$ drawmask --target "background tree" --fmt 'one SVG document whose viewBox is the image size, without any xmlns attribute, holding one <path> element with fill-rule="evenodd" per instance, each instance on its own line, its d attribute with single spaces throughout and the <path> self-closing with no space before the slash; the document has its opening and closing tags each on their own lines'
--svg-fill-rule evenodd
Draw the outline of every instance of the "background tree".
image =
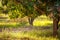
<svg viewBox="0 0 60 40">
<path fill-rule="evenodd" d="M 25 14 L 23 15 L 28 16 L 28 20 L 30 25 L 33 25 L 33 22 L 36 17 L 41 15 L 41 14 L 45 12 L 43 12 L 44 10 L 44 5 L 43 7 L 42 2 L 40 5 L 39 0 L 17 0 L 15 1 L 21 4 L 22 4 L 23 8 L 23 9 L 20 10 Z"/>
<path fill-rule="evenodd" d="M 21 16 L 21 17 L 25 17 L 26 16 L 28 17 L 28 20 L 30 25 L 33 25 L 33 22 L 34 20 L 37 16 L 40 16 L 42 13 L 45 13 L 43 12 L 44 11 L 44 7 L 41 2 L 41 4 L 39 0 L 2 0 L 2 4 L 3 4 L 3 6 L 7 7 L 6 9 L 3 10 L 4 13 L 8 13 L 9 11 L 12 12 L 11 14 L 14 14 L 15 16 L 14 17 L 16 17 L 16 15 L 18 15 L 18 13 L 15 13 L 15 12 L 13 13 L 14 10 L 18 10 Z M 13 18 L 13 15 L 10 15 L 10 17 L 12 17 Z M 15 15 L 15 14 L 17 14 Z"/>
</svg>

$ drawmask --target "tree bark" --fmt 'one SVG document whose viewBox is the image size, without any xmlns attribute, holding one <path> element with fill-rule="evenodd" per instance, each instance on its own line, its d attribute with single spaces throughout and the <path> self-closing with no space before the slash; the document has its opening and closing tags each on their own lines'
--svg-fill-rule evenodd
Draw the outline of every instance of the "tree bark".
<svg viewBox="0 0 60 40">
<path fill-rule="evenodd" d="M 34 18 L 30 18 L 32 17 L 28 18 L 29 23 L 32 27 L 33 25 Z"/>
<path fill-rule="evenodd" d="M 57 18 L 53 18 L 53 35 L 55 38 L 58 34 L 57 29 L 58 31 L 58 28 L 59 18 L 55 19 Z"/>
</svg>

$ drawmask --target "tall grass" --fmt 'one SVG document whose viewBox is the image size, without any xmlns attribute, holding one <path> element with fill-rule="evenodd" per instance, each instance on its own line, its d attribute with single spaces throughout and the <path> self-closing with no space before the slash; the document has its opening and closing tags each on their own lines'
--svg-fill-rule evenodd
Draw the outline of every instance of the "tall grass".
<svg viewBox="0 0 60 40">
<path fill-rule="evenodd" d="M 0 24 L 0 28 L 2 28 L 2 30 L 2 32 L 0 32 L 0 40 L 60 40 L 59 38 L 54 38 L 52 35 L 53 32 L 51 31 L 53 31 L 52 26 L 52 20 L 51 20 L 45 16 L 41 16 L 41 17 L 36 18 L 33 23 L 34 24 L 33 28 L 28 27 L 30 29 L 27 29 L 27 30 L 23 27 L 26 26 L 26 29 L 28 24 L 29 26 L 28 22 L 22 22 L 16 23 L 18 22 L 12 23 L 13 22 L 9 23 L 2 23 Z M 59 37 L 60 35 L 60 29 L 58 31 L 59 33 Z M 7 28 L 5 29 L 3 29 L 3 28 Z M 20 27 L 21 29 L 19 29 Z M 38 27 L 35 27 L 36 26 Z M 21 28 L 21 27 L 22 27 L 23 28 Z M 16 28 L 16 29 L 15 30 L 15 28 Z"/>
<path fill-rule="evenodd" d="M 3 30 L 4 31 L 0 33 L 0 38 L 4 40 L 16 40 L 14 39 L 19 40 L 60 40 L 57 38 L 52 37 L 52 31 L 53 30 L 49 29 L 38 30 L 34 28 L 35 29 L 33 29 L 29 31 L 17 31 L 19 32 L 15 31 L 11 31 Z"/>
</svg>

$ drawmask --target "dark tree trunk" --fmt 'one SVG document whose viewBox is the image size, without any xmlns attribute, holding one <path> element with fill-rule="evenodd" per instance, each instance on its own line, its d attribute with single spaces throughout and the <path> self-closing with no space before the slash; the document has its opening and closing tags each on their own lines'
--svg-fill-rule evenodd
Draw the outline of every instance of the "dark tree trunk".
<svg viewBox="0 0 60 40">
<path fill-rule="evenodd" d="M 32 27 L 33 25 L 34 18 L 30 18 L 32 17 L 28 18 L 29 23 Z"/>
<path fill-rule="evenodd" d="M 53 18 L 53 35 L 54 37 L 58 35 L 58 31 L 57 33 L 58 28 L 59 18 L 55 19 L 57 18 Z"/>
</svg>

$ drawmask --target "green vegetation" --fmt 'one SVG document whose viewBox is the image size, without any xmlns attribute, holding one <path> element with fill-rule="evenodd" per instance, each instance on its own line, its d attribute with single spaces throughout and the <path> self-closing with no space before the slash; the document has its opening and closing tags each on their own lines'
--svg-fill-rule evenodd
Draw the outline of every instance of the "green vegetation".
<svg viewBox="0 0 60 40">
<path fill-rule="evenodd" d="M 46 39 L 46 40 L 57 40 L 57 38 L 53 38 L 52 36 L 50 36 L 49 37 L 45 35 L 51 35 L 51 32 L 46 30 L 44 31 L 44 30 L 36 30 L 37 29 L 30 31 L 29 32 L 23 31 L 23 32 L 9 32 L 6 30 L 6 31 L 4 31 L 2 33 L 0 33 L 0 38 L 2 38 L 3 40 L 14 40 L 14 39 L 20 40 L 20 39 L 22 40 L 23 39 L 23 40 L 28 40 L 29 39 L 29 40 L 43 40 Z M 48 32 L 46 33 L 46 32 Z M 47 33 L 49 33 L 47 34 Z M 48 29 L 49 30 L 49 29 Z M 38 32 L 37 32 L 38 31 Z"/>
<path fill-rule="evenodd" d="M 0 26 L 1 27 L 5 26 L 5 29 L 2 29 L 4 31 L 0 32 L 0 38 L 1 40 L 15 40 L 16 39 L 16 40 L 28 40 L 29 39 L 29 40 L 59 40 L 59 38 L 58 37 L 55 37 L 55 38 L 52 35 L 53 33 L 52 23 L 51 22 L 52 20 L 49 19 L 50 19 L 43 15 L 37 18 L 36 18 L 36 21 L 33 23 L 34 24 L 34 27 L 31 28 L 31 27 L 29 27 L 28 23 L 27 23 L 27 26 L 26 23 L 24 24 L 24 22 L 21 23 L 18 23 L 16 24 L 11 22 L 12 24 L 9 23 L 9 24 L 6 23 L 6 24 L 3 24 L 2 26 Z M 38 23 L 38 25 L 37 25 L 37 21 L 40 21 L 40 22 L 43 21 L 44 22 L 44 25 L 43 24 L 40 24 Z M 58 31 L 58 33 L 60 33 L 60 31 L 59 31 L 60 29 Z M 46 22 L 47 22 L 47 25 L 46 25 Z M 44 20 L 46 20 L 46 22 Z M 19 26 L 18 24 L 20 24 Z M 50 24 L 50 26 L 48 26 Z M 41 19 L 39 20 L 39 19 Z M 48 24 L 48 23 L 50 23 Z M 49 21 L 49 22 L 48 22 Z M 6 26 L 5 25 L 6 25 Z M 59 34 L 60 35 L 60 34 Z"/>
<path fill-rule="evenodd" d="M 60 30 L 59 25 L 60 27 L 59 23 L 60 25 L 59 19 L 60 21 L 60 0 L 0 0 L 0 39 L 3 40 L 16 40 L 14 39 L 19 40 L 60 40 L 60 34 L 59 36 Z"/>
</svg>

